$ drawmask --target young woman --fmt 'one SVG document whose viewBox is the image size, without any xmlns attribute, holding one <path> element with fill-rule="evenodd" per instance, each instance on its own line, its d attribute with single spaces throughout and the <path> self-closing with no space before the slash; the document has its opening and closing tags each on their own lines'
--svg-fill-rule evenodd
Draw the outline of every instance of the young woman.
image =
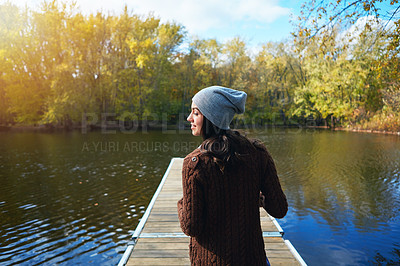
<svg viewBox="0 0 400 266">
<path fill-rule="evenodd" d="M 269 264 L 266 256 L 260 223 L 259 209 L 260 205 L 271 215 L 278 218 L 284 217 L 288 208 L 286 198 L 281 188 L 273 160 L 264 145 L 258 141 L 251 141 L 228 127 L 235 113 L 243 113 L 245 109 L 246 93 L 239 91 L 217 86 L 212 86 L 199 91 L 192 99 L 192 111 L 187 119 L 191 124 L 192 135 L 203 137 L 204 142 L 184 159 L 182 173 L 183 197 L 178 203 L 178 213 L 181 227 L 184 233 L 190 236 L 190 259 L 192 265 L 265 265 Z"/>
</svg>

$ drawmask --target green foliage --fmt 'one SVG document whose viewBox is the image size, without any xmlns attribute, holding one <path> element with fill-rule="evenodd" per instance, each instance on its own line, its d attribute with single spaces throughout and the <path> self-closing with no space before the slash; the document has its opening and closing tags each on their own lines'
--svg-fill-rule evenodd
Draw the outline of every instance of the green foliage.
<svg viewBox="0 0 400 266">
<path fill-rule="evenodd" d="M 398 13 L 400 9 L 397 1 L 390 1 L 393 9 L 389 15 L 382 12 L 379 6 L 382 1 L 357 0 L 349 2 L 340 0 L 332 2 L 310 0 L 304 3 L 301 14 L 298 18 L 295 31 L 293 34 L 296 51 L 301 59 L 306 75 L 305 82 L 295 91 L 295 102 L 293 110 L 293 115 L 308 116 L 325 119 L 334 118 L 348 125 L 365 124 L 378 129 L 383 128 L 375 123 L 368 122 L 374 117 L 393 122 L 393 117 L 398 117 L 398 111 L 387 103 L 396 102 L 395 98 L 396 93 L 388 93 L 389 87 L 398 92 L 399 60 L 398 56 L 399 46 L 399 26 Z M 400 130 L 396 125 L 392 130 Z"/>
<path fill-rule="evenodd" d="M 351 126 L 366 125 L 384 130 L 399 130 L 399 49 L 399 21 L 394 21 L 392 30 L 374 31 L 379 20 L 366 22 L 365 27 L 350 34 L 346 34 L 357 19 L 369 12 L 376 10 L 376 1 L 356 1 L 349 6 L 364 10 L 352 15 L 339 9 L 343 1 L 327 6 L 322 0 L 318 5 L 312 0 L 305 4 L 293 39 L 278 43 L 266 43 L 253 55 L 245 41 L 238 36 L 221 44 L 215 39 L 189 39 L 183 26 L 175 23 L 161 23 L 160 18 L 131 14 L 126 7 L 119 16 L 100 13 L 84 15 L 72 4 L 65 4 L 60 1 L 44 1 L 40 11 L 21 10 L 9 2 L 0 5 L 0 120 L 0 124 L 20 123 L 25 124 L 47 124 L 67 127 L 81 124 L 85 118 L 107 114 L 117 119 L 147 121 L 151 120 L 178 123 L 187 114 L 191 104 L 191 97 L 202 88 L 213 85 L 220 85 L 242 90 L 248 94 L 245 114 L 236 118 L 237 124 L 289 124 L 295 121 L 303 122 L 312 117 L 319 122 L 334 121 Z"/>
</svg>

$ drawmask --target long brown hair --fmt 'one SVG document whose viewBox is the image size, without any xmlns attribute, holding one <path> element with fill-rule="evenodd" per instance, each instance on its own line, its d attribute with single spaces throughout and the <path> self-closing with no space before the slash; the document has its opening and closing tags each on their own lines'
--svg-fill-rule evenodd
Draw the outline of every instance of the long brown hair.
<svg viewBox="0 0 400 266">
<path fill-rule="evenodd" d="M 225 166 L 234 164 L 242 160 L 242 156 L 241 152 L 244 150 L 248 151 L 255 148 L 252 144 L 248 138 L 242 135 L 237 131 L 228 129 L 228 130 L 221 129 L 210 122 L 204 115 L 201 133 L 204 141 L 201 145 L 201 149 L 207 154 L 213 157 L 215 162 L 217 163 L 222 171 L 224 170 Z"/>
</svg>

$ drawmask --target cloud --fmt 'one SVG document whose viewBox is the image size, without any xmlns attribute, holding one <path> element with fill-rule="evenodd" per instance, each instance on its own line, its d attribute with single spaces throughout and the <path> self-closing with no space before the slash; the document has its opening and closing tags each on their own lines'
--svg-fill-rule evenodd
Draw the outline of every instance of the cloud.
<svg viewBox="0 0 400 266">
<path fill-rule="evenodd" d="M 394 22 L 378 18 L 378 19 L 374 16 L 363 16 L 365 17 L 360 17 L 357 21 L 346 30 L 340 33 L 338 36 L 339 43 L 341 43 L 340 41 L 348 43 L 351 45 L 357 44 L 359 37 L 365 28 L 367 22 L 372 30 L 371 35 L 374 36 L 381 33 L 383 31 L 389 31 L 389 32 L 393 30 L 395 26 Z"/>
<path fill-rule="evenodd" d="M 31 8 L 34 8 L 39 7 L 42 1 L 40 0 L 12 0 L 14 1 L 9 1 L 13 4 L 21 7 L 25 7 L 26 5 Z M 1 0 L 0 3 L 1 4 L 3 4 L 7 2 L 6 0 Z"/>
<path fill-rule="evenodd" d="M 128 1 L 128 7 L 133 8 L 134 13 L 147 14 L 152 11 L 163 20 L 174 21 L 182 24 L 192 33 L 198 34 L 206 31 L 212 28 L 223 28 L 228 27 L 237 22 L 243 22 L 263 24 L 267 24 L 271 23 L 282 16 L 287 16 L 290 12 L 290 8 L 280 7 L 278 0 L 236 0 L 226 1 L 204 0 L 172 0 L 168 1 L 162 0 L 156 0 L 138 1 Z"/>
<path fill-rule="evenodd" d="M 216 38 L 220 40 L 230 39 L 236 36 L 246 36 L 251 42 L 258 43 L 266 40 L 271 37 L 271 34 L 280 35 L 289 30 L 286 21 L 293 10 L 280 4 L 280 0 L 174 0 L 113 0 L 109 1 L 89 0 L 76 0 L 77 5 L 83 13 L 87 14 L 101 11 L 105 13 L 110 12 L 116 14 L 121 14 L 126 3 L 128 10 L 136 14 L 147 16 L 151 12 L 163 22 L 169 21 L 178 23 L 184 26 L 190 35 L 201 36 L 204 38 Z M 31 8 L 37 9 L 44 0 L 13 0 L 13 3 L 23 7 L 26 3 Z M 61 2 L 70 2 L 75 0 L 58 0 Z M 0 0 L 1 3 L 8 0 Z M 275 29 L 279 27 L 279 32 Z"/>
<path fill-rule="evenodd" d="M 344 44 L 348 45 L 350 49 L 350 53 L 347 55 L 347 59 L 352 59 L 357 48 L 360 43 L 364 50 L 363 54 L 364 53 L 368 52 L 375 46 L 380 34 L 388 33 L 394 30 L 395 26 L 394 22 L 374 17 L 375 16 L 365 16 L 359 18 L 356 22 L 347 29 L 339 33 L 336 39 L 338 47 L 345 45 Z M 362 44 L 360 41 L 361 35 L 365 28 L 367 23 L 370 27 L 371 31 L 367 33 L 368 38 L 363 40 Z M 377 45 L 383 45 L 382 47 L 387 46 L 387 43 L 380 43 Z"/>
</svg>

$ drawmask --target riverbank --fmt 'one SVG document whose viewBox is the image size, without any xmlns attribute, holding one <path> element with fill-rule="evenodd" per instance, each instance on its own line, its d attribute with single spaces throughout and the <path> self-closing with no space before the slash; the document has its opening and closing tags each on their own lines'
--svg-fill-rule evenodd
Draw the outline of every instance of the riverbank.
<svg viewBox="0 0 400 266">
<path fill-rule="evenodd" d="M 338 131 L 345 131 L 361 133 L 369 133 L 380 134 L 395 135 L 399 135 L 400 137 L 400 131 L 396 132 L 396 131 L 377 130 L 371 129 L 365 129 L 353 128 L 349 128 L 338 127 L 333 129 L 333 130 Z"/>
<path fill-rule="evenodd" d="M 126 127 L 117 125 L 109 125 L 105 126 L 97 125 L 91 125 L 87 127 L 77 126 L 70 127 L 50 126 L 41 125 L 37 126 L 28 125 L 0 126 L 0 132 L 10 131 L 13 132 L 38 132 L 47 133 L 67 131 L 73 131 L 80 130 L 83 134 L 92 131 L 102 131 L 107 134 L 116 132 L 117 131 L 121 131 L 129 133 L 139 131 L 144 132 L 148 130 L 163 131 L 167 131 L 171 134 L 171 131 L 179 131 L 179 132 L 190 129 L 188 125 L 182 125 L 174 124 L 170 125 L 152 124 L 146 124 L 148 125 Z M 233 127 L 236 129 L 256 129 L 287 128 L 312 129 L 317 129 L 363 133 L 383 134 L 390 135 L 400 135 L 400 131 L 393 131 L 370 129 L 366 129 L 347 127 L 337 127 L 333 128 L 326 126 L 310 126 L 298 124 L 291 125 L 275 124 L 266 124 L 264 125 L 242 125 L 239 127 Z"/>
<path fill-rule="evenodd" d="M 395 135 L 399 135 L 400 137 L 400 131 L 388 131 L 384 130 L 368 129 L 355 128 L 339 127 L 332 128 L 327 126 L 308 126 L 310 127 L 305 127 L 307 128 L 322 129 L 336 131 L 343 131 L 361 133 L 369 133 L 378 134 Z"/>
</svg>

